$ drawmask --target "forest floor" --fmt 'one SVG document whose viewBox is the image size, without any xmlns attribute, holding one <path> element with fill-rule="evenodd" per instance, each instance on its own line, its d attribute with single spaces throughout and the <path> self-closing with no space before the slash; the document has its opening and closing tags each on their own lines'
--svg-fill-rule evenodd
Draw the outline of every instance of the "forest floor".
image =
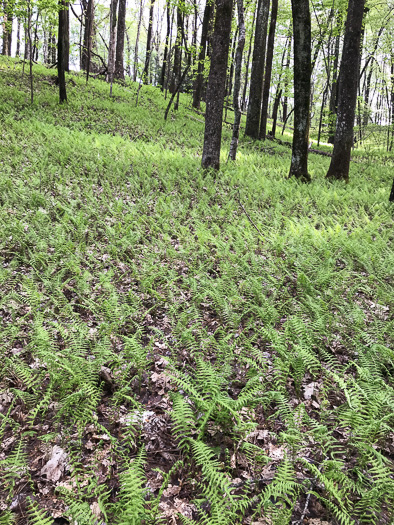
<svg viewBox="0 0 394 525">
<path fill-rule="evenodd" d="M 113 99 L 104 81 L 67 76 L 68 104 L 59 106 L 53 70 L 34 66 L 34 104 L 29 103 L 29 79 L 16 61 L 0 58 L 0 524 L 251 524 L 255 525 L 393 523 L 394 397 L 393 305 L 394 235 L 393 206 L 388 204 L 394 158 L 377 151 L 355 150 L 349 185 L 324 181 L 330 158 L 310 154 L 311 185 L 303 185 L 287 178 L 291 151 L 282 145 L 241 140 L 237 162 L 226 164 L 231 128 L 224 126 L 222 168 L 216 178 L 200 170 L 204 119 L 190 109 L 190 95 L 181 94 L 179 110 L 163 118 L 167 102 L 157 87 L 142 87 L 136 108 L 137 84 L 115 85 Z"/>
</svg>

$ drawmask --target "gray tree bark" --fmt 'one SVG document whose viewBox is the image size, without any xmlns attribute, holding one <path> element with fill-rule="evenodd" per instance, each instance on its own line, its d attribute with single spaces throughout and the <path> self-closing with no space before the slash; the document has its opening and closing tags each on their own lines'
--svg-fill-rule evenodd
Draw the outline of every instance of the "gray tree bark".
<svg viewBox="0 0 394 525">
<path fill-rule="evenodd" d="M 146 84 L 148 83 L 148 75 L 150 62 L 152 42 L 153 15 L 155 0 L 151 0 L 149 14 L 149 20 L 147 37 L 146 52 L 145 62 L 144 69 L 142 75 L 143 82 Z"/>
<path fill-rule="evenodd" d="M 117 6 L 118 0 L 111 0 L 110 9 L 110 33 L 108 53 L 108 65 L 107 82 L 110 82 L 110 95 L 112 95 L 112 86 L 115 68 L 115 62 L 116 40 L 116 36 L 117 14 Z"/>
<path fill-rule="evenodd" d="M 245 131 L 245 135 L 258 139 L 259 131 L 261 107 L 265 57 L 268 20 L 270 0 L 259 0 L 256 22 L 255 38 L 252 62 L 249 102 L 248 107 Z"/>
<path fill-rule="evenodd" d="M 124 78 L 124 46 L 126 26 L 126 0 L 119 0 L 118 12 L 117 35 L 116 41 L 115 64 L 115 70 L 114 74 L 115 78 L 123 80 Z"/>
<path fill-rule="evenodd" d="M 192 104 L 194 108 L 199 109 L 202 95 L 204 79 L 203 74 L 205 65 L 204 64 L 206 54 L 208 34 L 210 20 L 212 16 L 213 8 L 212 3 L 208 0 L 207 0 L 204 11 L 202 28 L 200 45 L 198 58 L 197 75 L 194 83 L 193 96 L 193 102 Z"/>
<path fill-rule="evenodd" d="M 266 136 L 266 132 L 268 113 L 269 96 L 271 84 L 272 66 L 274 49 L 274 45 L 278 6 L 278 0 L 272 0 L 271 17 L 268 40 L 267 47 L 267 53 L 265 73 L 263 92 L 262 103 L 261 117 L 259 139 L 265 140 Z"/>
<path fill-rule="evenodd" d="M 212 39 L 212 50 L 211 63 L 206 98 L 206 110 L 204 140 L 202 160 L 202 167 L 205 169 L 211 168 L 218 170 L 220 166 L 220 155 L 222 128 L 222 120 L 229 47 L 230 40 L 232 13 L 232 0 L 216 0 L 216 15 L 214 29 Z"/>
<path fill-rule="evenodd" d="M 233 96 L 234 116 L 233 133 L 230 148 L 229 157 L 231 160 L 235 160 L 237 151 L 241 117 L 240 96 L 242 65 L 242 59 L 245 42 L 245 32 L 244 11 L 243 0 L 237 0 L 238 22 L 239 33 L 238 42 L 235 59 L 235 68 L 234 91 Z"/>
<path fill-rule="evenodd" d="M 134 52 L 133 76 L 133 80 L 135 83 L 137 79 L 138 67 L 138 51 L 140 34 L 142 21 L 144 2 L 143 0 L 140 0 L 140 6 L 137 30 L 136 40 Z"/>
<path fill-rule="evenodd" d="M 349 0 L 348 10 L 346 23 L 342 57 L 339 76 L 339 84 L 338 101 L 337 120 L 333 152 L 329 169 L 326 177 L 330 179 L 345 180 L 347 183 L 349 179 L 349 174 L 351 150 L 353 143 L 353 134 L 359 78 L 360 56 L 360 49 L 365 0 Z"/>
<path fill-rule="evenodd" d="M 310 181 L 310 176 L 308 172 L 308 148 L 310 117 L 311 66 L 311 20 L 309 6 L 309 0 L 292 0 L 293 36 L 294 34 L 294 127 L 291 164 L 290 168 L 289 177 L 293 176 L 305 182 Z"/>
</svg>

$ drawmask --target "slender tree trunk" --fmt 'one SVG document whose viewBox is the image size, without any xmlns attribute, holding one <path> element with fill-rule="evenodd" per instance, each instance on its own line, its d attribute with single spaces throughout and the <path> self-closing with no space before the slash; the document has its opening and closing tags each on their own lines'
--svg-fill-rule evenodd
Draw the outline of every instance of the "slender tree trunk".
<svg viewBox="0 0 394 525">
<path fill-rule="evenodd" d="M 360 49 L 365 0 L 349 0 L 348 12 L 347 16 L 341 66 L 339 77 L 338 111 L 333 153 L 329 169 L 327 174 L 327 178 L 349 181 L 349 174 L 351 150 L 353 143 L 353 134 L 359 76 L 360 54 Z"/>
<path fill-rule="evenodd" d="M 329 105 L 328 139 L 328 143 L 333 144 L 335 136 L 336 116 L 337 112 L 338 92 L 338 69 L 339 63 L 340 41 L 340 36 L 338 33 L 335 38 L 334 62 L 333 63 L 333 78 L 331 87 L 331 91 Z M 341 20 L 337 16 L 337 20 Z"/>
<path fill-rule="evenodd" d="M 144 69 L 142 75 L 143 82 L 146 84 L 148 83 L 148 76 L 150 60 L 151 55 L 152 39 L 153 16 L 155 0 L 151 0 L 149 14 L 149 21 L 147 38 L 146 51 L 146 55 Z"/>
<path fill-rule="evenodd" d="M 292 152 L 292 156 L 289 177 L 294 176 L 304 182 L 310 181 L 310 176 L 308 172 L 308 150 L 310 115 L 311 68 L 311 20 L 309 6 L 309 0 L 292 0 L 293 36 L 294 34 L 294 126 Z"/>
<path fill-rule="evenodd" d="M 133 75 L 133 80 L 135 83 L 137 79 L 138 67 L 138 60 L 139 62 L 138 53 L 139 42 L 141 27 L 143 14 L 143 10 L 144 4 L 143 0 L 140 0 L 140 6 L 137 30 L 136 40 L 134 54 Z"/>
<path fill-rule="evenodd" d="M 5 0 L 3 3 L 3 12 L 4 12 L 3 16 L 2 31 L 3 29 L 2 40 L 2 54 L 3 56 L 7 56 L 8 52 L 8 33 L 7 26 L 8 22 L 7 11 L 7 4 Z"/>
<path fill-rule="evenodd" d="M 57 59 L 56 58 L 56 48 L 57 50 L 56 37 L 54 33 L 51 38 L 51 42 L 52 42 L 51 46 L 52 64 L 56 64 Z"/>
<path fill-rule="evenodd" d="M 269 96 L 271 84 L 272 67 L 274 48 L 274 43 L 276 26 L 278 7 L 278 0 L 272 0 L 271 17 L 267 48 L 267 54 L 265 75 L 264 82 L 261 117 L 260 130 L 259 139 L 265 140 L 266 136 L 266 132 L 268 113 Z"/>
<path fill-rule="evenodd" d="M 117 10 L 117 6 L 118 0 L 111 0 L 110 11 L 110 34 L 108 54 L 108 67 L 107 80 L 110 84 L 110 96 L 112 96 L 112 88 L 115 66 L 115 61 L 116 39 L 116 35 L 117 15 L 116 17 Z"/>
<path fill-rule="evenodd" d="M 89 69 L 88 64 L 90 62 L 90 58 L 92 49 L 92 37 L 94 21 L 94 11 L 95 9 L 94 0 L 88 0 L 86 7 L 85 14 L 85 23 L 83 39 L 83 44 L 81 56 L 81 69 L 89 73 Z"/>
<path fill-rule="evenodd" d="M 259 0 L 256 23 L 255 37 L 252 64 L 250 92 L 245 131 L 245 135 L 257 139 L 259 135 L 259 131 L 264 71 L 268 19 L 270 0 Z"/>
<path fill-rule="evenodd" d="M 253 13 L 253 17 L 251 30 L 249 46 L 246 63 L 246 68 L 244 84 L 241 107 L 242 112 L 245 108 L 246 104 L 246 96 L 249 78 L 248 77 L 249 73 L 249 69 L 250 59 L 252 48 L 252 44 L 253 34 L 256 16 L 257 8 L 257 6 Z"/>
<path fill-rule="evenodd" d="M 20 48 L 21 34 L 21 30 L 20 32 L 21 26 L 20 19 L 18 16 L 17 23 L 17 37 L 16 52 L 16 56 L 19 57 L 20 55 Z"/>
<path fill-rule="evenodd" d="M 126 17 L 126 0 L 119 0 L 118 15 L 117 35 L 116 44 L 115 72 L 115 78 L 119 79 L 124 80 L 124 43 L 125 39 Z"/>
<path fill-rule="evenodd" d="M 327 95 L 329 87 L 329 80 L 328 78 L 327 84 L 323 92 L 321 108 L 320 109 L 319 125 L 318 130 L 317 146 L 319 146 L 321 137 L 322 127 L 323 121 L 324 111 L 326 103 Z"/>
<path fill-rule="evenodd" d="M 70 33 L 69 14 L 69 1 L 65 1 L 65 7 L 66 5 L 65 14 L 65 21 L 64 42 L 64 54 L 65 52 L 64 61 L 64 67 L 66 72 L 69 72 L 69 67 L 70 45 L 70 41 L 69 37 Z"/>
<path fill-rule="evenodd" d="M 212 17 L 213 7 L 211 1 L 207 0 L 204 11 L 202 27 L 200 47 L 199 50 L 198 58 L 197 75 L 194 83 L 193 98 L 192 106 L 197 109 L 201 108 L 200 107 L 203 89 L 204 78 L 203 74 L 204 70 L 204 65 L 206 54 L 208 33 L 209 29 L 210 20 Z"/>
<path fill-rule="evenodd" d="M 232 92 L 233 83 L 233 79 L 235 66 L 235 55 L 237 47 L 239 27 L 237 27 L 235 31 L 234 36 L 232 40 L 230 48 L 231 50 L 230 57 L 231 55 L 231 60 L 229 73 L 227 77 L 226 84 L 226 97 L 230 97 Z"/>
<path fill-rule="evenodd" d="M 177 35 L 175 44 L 174 49 L 174 55 L 173 70 L 170 84 L 169 89 L 170 93 L 174 93 L 179 82 L 180 81 L 181 73 L 182 38 L 183 26 L 183 18 L 181 10 L 178 5 L 177 10 Z"/>
<path fill-rule="evenodd" d="M 276 134 L 277 119 L 279 106 L 282 93 L 282 90 L 279 85 L 278 87 L 275 98 L 274 102 L 272 114 L 272 119 L 273 121 L 271 135 L 274 139 Z"/>
<path fill-rule="evenodd" d="M 192 40 L 191 44 L 192 50 L 191 54 L 192 62 L 193 67 L 196 62 L 197 58 L 197 36 L 198 14 L 198 5 L 197 0 L 194 0 L 193 3 L 194 10 L 193 25 Z"/>
<path fill-rule="evenodd" d="M 65 76 L 67 56 L 67 43 L 69 39 L 67 32 L 68 28 L 67 17 L 66 13 L 68 12 L 68 2 L 65 0 L 60 0 L 59 5 L 59 13 L 58 36 L 58 52 L 57 67 L 58 71 L 59 93 L 60 104 L 67 101 L 66 85 Z"/>
<path fill-rule="evenodd" d="M 31 103 L 32 105 L 34 100 L 33 77 L 33 72 L 32 49 L 32 42 L 31 31 L 32 11 L 31 0 L 28 0 L 27 6 L 28 8 L 27 16 L 28 20 L 27 30 L 28 34 L 28 40 L 29 68 L 30 88 L 31 98 Z"/>
<path fill-rule="evenodd" d="M 33 56 L 33 60 L 37 61 L 38 59 L 38 26 L 40 14 L 39 10 L 37 10 L 37 14 L 36 19 L 34 26 L 34 30 L 33 49 L 32 54 Z"/>
<path fill-rule="evenodd" d="M 282 120 L 284 124 L 282 131 L 282 135 L 283 135 L 285 127 L 285 123 L 287 122 L 288 116 L 288 89 L 289 83 L 288 76 L 285 77 L 284 88 L 284 96 L 282 110 Z M 287 71 L 290 67 L 291 50 L 292 46 L 292 36 L 291 34 L 290 41 L 288 51 L 286 67 Z"/>
<path fill-rule="evenodd" d="M 3 41 L 2 48 L 2 54 L 6 56 L 11 56 L 12 33 L 13 17 L 13 3 L 4 1 L 3 4 L 3 9 L 4 13 L 3 18 L 3 33 L 2 37 Z"/>
<path fill-rule="evenodd" d="M 235 161 L 237 151 L 241 117 L 240 96 L 242 65 L 242 59 L 245 42 L 245 32 L 244 11 L 243 0 L 237 0 L 238 21 L 239 35 L 235 59 L 235 68 L 234 91 L 233 97 L 234 115 L 233 133 L 231 142 L 229 155 L 230 159 Z"/>
<path fill-rule="evenodd" d="M 8 56 L 11 56 L 12 42 L 12 37 L 13 33 L 12 29 L 13 25 L 13 15 L 12 10 L 9 14 L 9 22 L 8 41 Z"/>
<path fill-rule="evenodd" d="M 290 31 L 286 41 L 282 56 L 280 73 L 274 101 L 272 113 L 272 117 L 273 123 L 271 133 L 270 133 L 273 138 L 275 138 L 276 132 L 277 121 L 278 113 L 281 97 L 283 90 L 281 86 L 281 81 L 284 70 L 284 64 L 288 48 L 291 47 L 291 39 L 292 37 Z"/>
<path fill-rule="evenodd" d="M 166 12 L 166 22 L 167 20 L 166 34 L 163 61 L 161 70 L 161 74 L 159 83 L 161 86 L 161 90 L 163 91 L 165 84 L 166 73 L 169 43 L 171 28 L 171 18 L 170 7 L 167 3 Z"/>
<path fill-rule="evenodd" d="M 229 47 L 232 15 L 232 0 L 217 0 L 216 5 L 216 15 L 213 35 L 212 40 L 212 51 L 211 64 L 208 82 L 207 92 L 205 126 L 202 165 L 203 169 L 212 168 L 218 170 L 220 166 L 220 155 L 222 128 L 222 120 Z"/>
</svg>

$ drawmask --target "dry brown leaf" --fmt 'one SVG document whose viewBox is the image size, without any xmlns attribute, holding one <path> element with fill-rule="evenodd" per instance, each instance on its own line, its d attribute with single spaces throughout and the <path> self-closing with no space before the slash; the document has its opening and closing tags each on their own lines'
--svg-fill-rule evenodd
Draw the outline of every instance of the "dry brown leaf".
<svg viewBox="0 0 394 525">
<path fill-rule="evenodd" d="M 41 475 L 46 475 L 48 480 L 54 482 L 58 481 L 63 474 L 66 468 L 67 462 L 67 453 L 59 446 L 56 445 L 52 448 L 50 460 L 47 462 L 41 470 Z"/>
</svg>

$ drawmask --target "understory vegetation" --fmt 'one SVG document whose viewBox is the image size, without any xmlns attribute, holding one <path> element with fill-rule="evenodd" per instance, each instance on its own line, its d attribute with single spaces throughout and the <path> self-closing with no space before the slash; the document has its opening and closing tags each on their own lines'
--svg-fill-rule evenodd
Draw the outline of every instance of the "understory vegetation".
<svg viewBox="0 0 394 525">
<path fill-rule="evenodd" d="M 237 163 L 226 162 L 232 127 L 223 130 L 222 170 L 215 176 L 200 169 L 204 126 L 202 115 L 190 109 L 190 95 L 181 94 L 179 110 L 163 121 L 167 102 L 158 87 L 142 86 L 136 108 L 138 84 L 114 85 L 112 99 L 104 82 L 73 75 L 67 77 L 68 104 L 59 106 L 53 71 L 34 66 L 34 105 L 29 104 L 29 80 L 16 60 L 0 58 L 0 434 L 0 524 L 202 524 L 206 525 L 315 523 L 350 524 L 393 523 L 394 396 L 393 305 L 393 206 L 388 203 L 394 157 L 369 148 L 355 150 L 349 185 L 324 180 L 330 158 L 310 153 L 311 185 L 287 179 L 291 150 L 272 141 L 256 142 L 241 138 Z"/>
</svg>

